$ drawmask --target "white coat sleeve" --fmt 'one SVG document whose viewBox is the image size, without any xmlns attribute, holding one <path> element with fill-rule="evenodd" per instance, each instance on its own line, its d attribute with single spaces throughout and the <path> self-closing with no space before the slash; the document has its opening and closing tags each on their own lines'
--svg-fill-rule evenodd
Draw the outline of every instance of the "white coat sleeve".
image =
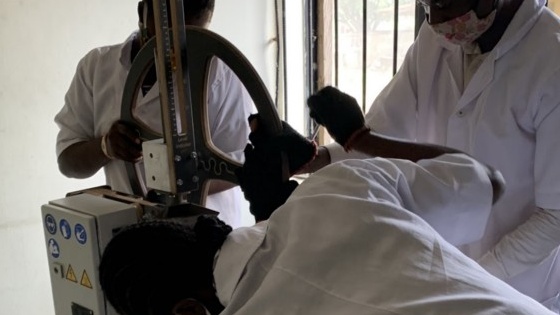
<svg viewBox="0 0 560 315">
<path fill-rule="evenodd" d="M 366 116 L 366 124 L 373 130 L 379 133 L 393 137 L 412 140 L 416 139 L 417 123 L 418 81 L 419 79 L 418 67 L 419 59 L 418 53 L 425 37 L 429 34 L 430 30 L 425 25 L 421 29 L 418 37 L 408 50 L 402 65 L 399 70 L 388 84 L 375 99 Z"/>
<path fill-rule="evenodd" d="M 527 221 L 505 236 L 490 250 L 479 259 L 479 264 L 498 278 L 505 279 L 515 276 L 546 259 L 554 249 L 560 246 L 560 165 L 560 139 L 558 135 L 560 131 L 560 86 L 560 72 L 557 71 L 551 78 L 543 79 L 550 84 L 540 94 L 540 102 L 535 105 L 534 124 L 536 128 L 536 145 L 534 170 L 535 182 L 535 197 L 536 207 L 534 213 Z"/>
<path fill-rule="evenodd" d="M 489 251 L 478 260 L 479 264 L 489 272 L 498 278 L 504 280 L 515 276 L 545 260 L 560 244 L 560 210 L 550 210 L 536 209 L 535 213 L 527 221 L 512 232 L 506 235 Z"/>
<path fill-rule="evenodd" d="M 549 83 L 540 95 L 540 102 L 535 104 L 534 115 L 534 125 L 536 129 L 536 142 L 534 168 L 535 192 L 535 198 L 536 206 L 543 209 L 560 209 L 560 136 L 560 70 L 548 78 L 543 78 Z"/>
<path fill-rule="evenodd" d="M 79 62 L 77 69 L 69 88 L 65 96 L 65 103 L 63 107 L 55 117 L 54 121 L 59 126 L 59 132 L 57 136 L 56 149 L 57 157 L 67 148 L 71 145 L 80 142 L 89 140 L 94 137 L 94 120 L 93 97 L 90 59 L 94 51 L 92 51 Z"/>
<path fill-rule="evenodd" d="M 248 141 L 248 136 L 250 131 L 248 123 L 248 118 L 250 114 L 256 112 L 252 101 L 247 91 L 241 82 L 233 72 L 225 64 L 218 60 L 214 59 L 216 67 L 216 79 L 213 83 L 209 92 L 208 102 L 209 120 L 209 125 L 212 141 L 217 148 L 235 160 L 240 162 L 244 161 L 243 151 Z"/>
<path fill-rule="evenodd" d="M 407 181 L 399 181 L 399 194 L 404 208 L 419 215 L 428 223 L 445 239 L 453 245 L 457 246 L 478 240 L 482 237 L 492 206 L 492 185 L 485 169 L 480 163 L 464 154 L 446 154 L 437 158 L 418 161 L 417 167 L 412 167 L 414 163 L 401 160 L 398 165 Z"/>
</svg>

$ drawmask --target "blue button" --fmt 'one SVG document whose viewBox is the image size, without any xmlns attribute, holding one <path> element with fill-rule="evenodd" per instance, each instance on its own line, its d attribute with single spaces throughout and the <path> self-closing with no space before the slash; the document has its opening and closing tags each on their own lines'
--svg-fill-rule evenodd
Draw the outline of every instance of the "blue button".
<svg viewBox="0 0 560 315">
<path fill-rule="evenodd" d="M 51 215 L 49 214 L 45 216 L 45 227 L 49 233 L 53 235 L 55 234 L 57 230 L 57 226 L 55 218 Z"/>
<path fill-rule="evenodd" d="M 62 236 L 66 239 L 70 239 L 70 238 L 72 234 L 72 230 L 70 225 L 68 221 L 64 219 L 63 218 L 60 222 L 60 228 Z"/>
<path fill-rule="evenodd" d="M 87 242 L 87 232 L 83 225 L 79 224 L 76 224 L 74 230 L 74 232 L 77 242 L 83 245 L 84 244 Z"/>
</svg>

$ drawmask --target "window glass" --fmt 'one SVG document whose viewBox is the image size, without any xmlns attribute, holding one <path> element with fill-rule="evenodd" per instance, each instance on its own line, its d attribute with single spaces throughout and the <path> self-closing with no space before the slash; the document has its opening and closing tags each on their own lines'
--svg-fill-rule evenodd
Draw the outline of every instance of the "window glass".
<svg viewBox="0 0 560 315">
<path fill-rule="evenodd" d="M 549 8 L 557 14 L 560 15 L 560 0 L 549 0 L 548 3 Z"/>
<path fill-rule="evenodd" d="M 396 57 L 396 68 L 400 67 L 407 50 L 414 40 L 415 14 L 416 4 L 414 0 L 405 0 L 399 1 L 398 12 L 398 23 L 395 23 L 395 0 L 389 0 L 367 1 L 366 8 L 367 16 L 365 29 L 363 16 L 364 10 L 363 1 L 349 0 L 339 0 L 338 29 L 339 42 L 338 47 L 339 60 L 338 67 L 338 87 L 343 91 L 355 97 L 366 112 L 375 98 L 393 76 L 395 69 L 394 58 Z M 395 35 L 397 39 L 396 54 L 394 53 L 395 45 Z M 395 34 L 395 25 L 397 25 L 397 30 Z"/>
<path fill-rule="evenodd" d="M 305 84 L 306 76 L 304 58 L 306 54 L 304 44 L 304 6 L 303 1 L 292 1 L 285 1 L 286 36 L 285 43 L 286 47 L 285 51 L 286 71 L 286 97 L 285 101 L 287 105 L 286 110 L 283 114 L 284 118 L 294 129 L 303 134 L 305 133 L 304 129 L 306 117 L 304 117 L 305 93 Z"/>
</svg>

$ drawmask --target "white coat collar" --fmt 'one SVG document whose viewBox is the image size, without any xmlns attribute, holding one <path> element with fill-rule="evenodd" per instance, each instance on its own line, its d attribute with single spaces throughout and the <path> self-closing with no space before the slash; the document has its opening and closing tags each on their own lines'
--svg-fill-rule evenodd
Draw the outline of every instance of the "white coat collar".
<svg viewBox="0 0 560 315">
<path fill-rule="evenodd" d="M 487 57 L 470 81 L 474 84 L 469 84 L 464 91 L 462 96 L 457 106 L 457 110 L 459 110 L 468 104 L 483 91 L 494 78 L 495 62 L 510 50 L 518 44 L 534 25 L 543 11 L 545 4 L 545 0 L 524 0 L 513 18 L 502 37 L 493 50 L 487 53 Z"/>
<path fill-rule="evenodd" d="M 136 107 L 135 112 L 135 118 L 140 120 L 144 122 L 149 128 L 158 132 L 161 132 L 161 127 L 155 129 L 154 130 L 155 126 L 159 126 L 161 119 L 161 114 L 155 120 L 155 125 L 149 121 L 141 118 L 142 114 L 137 113 L 144 111 L 142 108 L 147 106 L 151 108 L 151 103 L 159 97 L 159 87 L 157 82 L 150 90 L 146 95 L 142 95 L 142 93 L 139 93 Z M 133 31 L 123 43 L 121 47 L 119 60 L 124 69 L 128 72 L 131 68 L 132 63 L 131 56 L 132 46 L 135 39 L 140 36 L 139 31 Z M 159 106 L 158 104 L 157 111 L 160 114 Z M 150 115 L 154 115 L 151 112 Z"/>
<path fill-rule="evenodd" d="M 522 39 L 532 28 L 543 12 L 546 6 L 546 0 L 524 0 L 502 37 L 494 49 L 495 51 L 495 60 L 501 57 L 522 40 Z"/>
<path fill-rule="evenodd" d="M 121 64 L 126 70 L 130 70 L 132 62 L 131 60 L 131 56 L 132 44 L 139 34 L 137 30 L 130 35 L 128 37 L 122 45 L 120 53 L 120 57 L 119 60 Z"/>
<path fill-rule="evenodd" d="M 263 221 L 251 227 L 238 228 L 230 233 L 221 248 L 215 259 L 214 278 L 217 295 L 222 305 L 227 306 L 231 300 L 236 288 L 244 273 L 246 265 L 257 249 L 263 243 L 268 225 L 268 221 Z"/>
<path fill-rule="evenodd" d="M 493 51 L 495 51 L 493 58 L 495 60 L 502 56 L 520 41 L 534 25 L 542 13 L 546 6 L 546 0 L 525 0 L 523 2 L 513 18 L 505 32 Z M 436 40 L 440 46 L 448 50 L 456 50 L 461 48 L 457 45 L 453 44 L 441 37 L 436 36 Z M 434 31 L 430 27 L 430 31 Z"/>
<path fill-rule="evenodd" d="M 495 61 L 505 54 L 522 40 L 525 35 L 529 32 L 543 12 L 545 7 L 545 0 L 525 0 L 516 13 L 502 37 L 494 49 L 488 53 L 486 59 L 475 74 L 471 80 L 472 84 L 469 84 L 464 90 L 456 108 L 458 110 L 471 103 L 472 100 L 479 95 L 488 84 L 493 80 Z M 457 53 L 460 46 L 452 44 L 443 38 L 436 36 L 430 28 L 430 30 L 438 43 L 443 48 Z"/>
</svg>

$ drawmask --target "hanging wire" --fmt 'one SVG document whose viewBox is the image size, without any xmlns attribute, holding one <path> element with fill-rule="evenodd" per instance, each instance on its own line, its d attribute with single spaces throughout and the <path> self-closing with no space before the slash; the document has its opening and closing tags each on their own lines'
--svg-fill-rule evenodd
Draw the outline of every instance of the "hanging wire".
<svg viewBox="0 0 560 315">
<path fill-rule="evenodd" d="M 395 75 L 397 70 L 397 61 L 398 47 L 399 19 L 399 0 L 395 0 L 394 5 L 394 17 L 393 46 L 393 75 Z"/>
</svg>

